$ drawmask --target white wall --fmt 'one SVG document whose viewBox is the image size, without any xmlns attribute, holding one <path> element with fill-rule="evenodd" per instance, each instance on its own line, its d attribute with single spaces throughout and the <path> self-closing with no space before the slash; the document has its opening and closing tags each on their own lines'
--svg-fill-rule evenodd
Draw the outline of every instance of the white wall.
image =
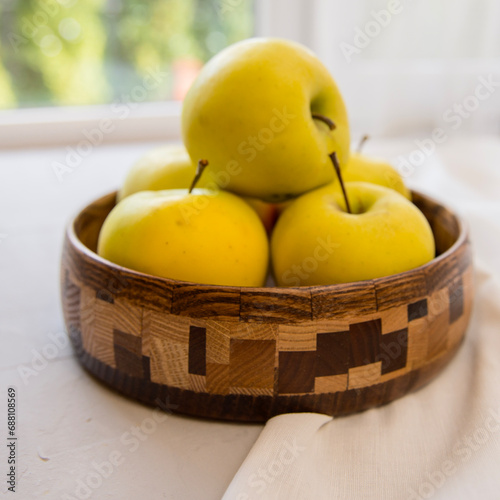
<svg viewBox="0 0 500 500">
<path fill-rule="evenodd" d="M 311 47 L 328 66 L 341 88 L 348 106 L 354 136 L 366 133 L 376 136 L 389 135 L 412 135 L 429 133 L 437 126 L 459 133 L 500 134 L 500 0 L 349 0 L 260 0 L 257 10 L 265 19 L 258 34 L 293 38 Z M 499 84 L 488 90 L 478 89 L 483 100 L 473 98 L 481 77 Z M 463 111 L 452 107 L 456 104 L 466 106 Z"/>
</svg>

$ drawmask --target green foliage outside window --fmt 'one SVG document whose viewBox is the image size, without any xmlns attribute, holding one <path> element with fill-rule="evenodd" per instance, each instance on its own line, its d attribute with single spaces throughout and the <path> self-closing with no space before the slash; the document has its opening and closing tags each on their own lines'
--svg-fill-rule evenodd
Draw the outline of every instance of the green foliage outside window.
<svg viewBox="0 0 500 500">
<path fill-rule="evenodd" d="M 253 34 L 253 1 L 246 0 L 0 0 L 0 108 L 52 105 L 73 105 L 96 104 L 128 99 L 132 89 L 144 84 L 146 75 L 163 75 L 156 78 L 156 85 L 149 85 L 140 95 L 139 100 L 164 100 L 179 97 L 175 91 L 176 80 L 184 78 L 224 47 Z"/>
</svg>

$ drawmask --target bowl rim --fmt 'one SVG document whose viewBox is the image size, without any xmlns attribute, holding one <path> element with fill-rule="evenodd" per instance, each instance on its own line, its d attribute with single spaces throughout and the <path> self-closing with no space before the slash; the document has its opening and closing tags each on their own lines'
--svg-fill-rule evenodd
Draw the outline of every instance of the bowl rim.
<svg viewBox="0 0 500 500">
<path fill-rule="evenodd" d="M 312 290 L 322 290 L 326 288 L 333 291 L 347 288 L 369 286 L 375 285 L 396 277 L 405 278 L 425 272 L 427 268 L 447 259 L 457 251 L 468 239 L 468 226 L 462 217 L 447 206 L 438 201 L 433 197 L 416 190 L 411 190 L 412 194 L 424 198 L 452 214 L 458 225 L 458 237 L 451 247 L 444 252 L 423 265 L 403 272 L 366 280 L 324 285 L 317 285 L 282 287 L 275 286 L 269 287 L 256 287 L 209 284 L 179 280 L 152 275 L 121 266 L 103 258 L 86 246 L 77 235 L 75 227 L 77 219 L 92 205 L 98 203 L 114 196 L 116 201 L 117 190 L 93 200 L 80 210 L 70 221 L 67 226 L 66 233 L 67 239 L 74 249 L 85 255 L 86 257 L 119 273 L 124 273 L 141 278 L 151 279 L 169 286 L 176 285 L 217 288 L 235 292 L 243 289 L 250 292 L 264 292 L 276 294 L 285 294 L 289 292 L 300 292 Z"/>
</svg>

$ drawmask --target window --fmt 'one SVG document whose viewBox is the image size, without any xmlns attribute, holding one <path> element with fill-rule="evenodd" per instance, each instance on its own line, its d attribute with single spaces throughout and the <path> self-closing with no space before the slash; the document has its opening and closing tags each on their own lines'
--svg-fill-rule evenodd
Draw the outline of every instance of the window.
<svg viewBox="0 0 500 500">
<path fill-rule="evenodd" d="M 180 100 L 203 63 L 225 46 L 253 35 L 254 23 L 253 4 L 252 0 L 148 0 L 0 0 L 0 108 L 19 108 L 45 106 L 70 106 L 132 101 L 136 102 Z"/>
<path fill-rule="evenodd" d="M 107 117 L 116 122 L 115 132 L 104 141 L 179 139 L 180 102 L 201 64 L 226 45 L 253 35 L 284 37 L 301 42 L 315 51 L 333 74 L 343 93 L 349 112 L 353 139 L 367 132 L 373 136 L 426 134 L 436 127 L 455 125 L 445 121 L 454 105 L 475 107 L 474 91 L 485 80 L 490 93 L 461 123 L 457 132 L 495 133 L 500 131 L 500 12 L 499 0 L 421 0 L 417 2 L 400 0 L 238 0 L 0 0 L 0 111 L 0 147 L 31 145 L 64 144 L 80 140 L 83 130 L 96 127 L 100 119 Z M 109 104 L 126 103 L 131 119 L 121 120 Z"/>
</svg>

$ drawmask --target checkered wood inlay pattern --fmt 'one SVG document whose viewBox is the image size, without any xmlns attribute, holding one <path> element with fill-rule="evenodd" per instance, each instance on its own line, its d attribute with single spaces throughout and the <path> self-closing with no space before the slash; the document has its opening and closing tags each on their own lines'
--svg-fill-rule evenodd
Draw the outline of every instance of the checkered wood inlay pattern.
<svg viewBox="0 0 500 500">
<path fill-rule="evenodd" d="M 81 361 L 101 378 L 126 393 L 151 403 L 155 393 L 177 394 L 181 412 L 242 420 L 261 420 L 284 411 L 320 411 L 332 414 L 348 413 L 387 402 L 426 382 L 438 367 L 447 362 L 462 340 L 470 317 L 473 295 L 473 274 L 469 241 L 465 238 L 453 253 L 401 278 L 394 276 L 366 282 L 330 287 L 252 289 L 195 285 L 149 277 L 121 268 L 114 268 L 94 258 L 92 252 L 82 250 L 72 241 L 71 230 L 66 239 L 61 274 L 62 301 L 68 331 Z M 91 205 L 75 223 L 75 230 L 90 249 L 95 243 L 95 228 L 99 226 L 112 205 L 108 199 L 104 209 Z M 449 243 L 453 220 L 429 202 L 422 207 L 433 226 L 438 248 Z M 184 407 L 182 403 L 195 395 L 197 403 Z M 448 232 L 438 224 L 439 217 L 448 222 Z"/>
<path fill-rule="evenodd" d="M 100 298 L 99 291 L 79 283 L 66 270 L 65 281 L 67 300 L 75 302 L 72 311 L 78 306 L 79 325 L 73 326 L 81 331 L 83 349 L 106 364 L 135 377 L 146 378 L 156 383 L 197 391 L 221 394 L 280 395 L 331 392 L 363 387 L 380 383 L 426 364 L 460 341 L 469 317 L 472 291 L 472 269 L 470 265 L 459 278 L 425 298 L 418 298 L 408 304 L 358 317 L 355 322 L 322 320 L 290 324 L 269 322 L 251 323 L 221 319 L 192 318 L 167 312 L 153 311 L 138 307 L 126 299 L 116 298 L 112 301 Z"/>
</svg>

